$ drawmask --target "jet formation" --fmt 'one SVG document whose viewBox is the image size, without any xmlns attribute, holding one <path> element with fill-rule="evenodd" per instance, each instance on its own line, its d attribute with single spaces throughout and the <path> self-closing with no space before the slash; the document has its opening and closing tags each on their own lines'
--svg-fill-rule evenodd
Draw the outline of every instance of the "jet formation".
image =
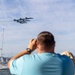
<svg viewBox="0 0 75 75">
<path fill-rule="evenodd" d="M 24 18 L 15 19 L 12 21 L 15 21 L 21 24 L 27 23 L 29 21 L 31 21 L 29 20 L 34 18 L 30 17 L 26 17 Z"/>
</svg>

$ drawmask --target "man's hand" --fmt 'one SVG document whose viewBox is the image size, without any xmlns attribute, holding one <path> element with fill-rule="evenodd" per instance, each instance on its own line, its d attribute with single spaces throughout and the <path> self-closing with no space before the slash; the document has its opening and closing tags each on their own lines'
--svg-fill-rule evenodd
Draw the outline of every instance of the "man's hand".
<svg viewBox="0 0 75 75">
<path fill-rule="evenodd" d="M 38 40 L 34 39 L 31 39 L 29 43 L 28 48 L 30 48 L 32 51 L 36 49 L 36 41 Z"/>
</svg>

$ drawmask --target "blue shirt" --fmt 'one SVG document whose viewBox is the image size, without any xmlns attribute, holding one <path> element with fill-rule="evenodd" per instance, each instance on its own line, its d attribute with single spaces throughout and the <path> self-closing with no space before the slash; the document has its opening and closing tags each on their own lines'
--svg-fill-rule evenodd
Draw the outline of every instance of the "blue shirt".
<svg viewBox="0 0 75 75">
<path fill-rule="evenodd" d="M 74 75 L 74 67 L 73 63 L 70 59 L 70 58 L 64 55 L 61 56 L 60 54 L 44 53 L 40 53 L 42 54 L 36 54 L 32 55 L 32 54 L 29 55 L 27 54 L 15 60 L 12 60 L 10 66 L 10 70 L 11 74 L 22 75 Z"/>
</svg>

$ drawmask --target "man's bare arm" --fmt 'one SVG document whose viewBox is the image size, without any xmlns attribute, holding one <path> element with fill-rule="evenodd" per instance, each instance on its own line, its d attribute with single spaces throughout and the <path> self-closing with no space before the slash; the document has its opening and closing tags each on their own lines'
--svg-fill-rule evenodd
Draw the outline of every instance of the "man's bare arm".
<svg viewBox="0 0 75 75">
<path fill-rule="evenodd" d="M 31 41 L 30 39 L 30 42 L 27 48 L 28 48 L 32 51 L 30 52 L 29 52 L 26 50 L 25 50 L 18 54 L 12 57 L 8 62 L 8 68 L 10 68 L 10 64 L 12 60 L 16 59 L 26 54 L 29 54 L 36 49 L 35 43 L 36 45 L 36 39 L 32 39 Z"/>
</svg>

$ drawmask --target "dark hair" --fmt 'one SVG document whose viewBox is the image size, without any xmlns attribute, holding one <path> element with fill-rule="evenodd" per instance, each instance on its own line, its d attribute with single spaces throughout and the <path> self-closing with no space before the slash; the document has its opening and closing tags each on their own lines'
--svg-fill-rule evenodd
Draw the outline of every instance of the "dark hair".
<svg viewBox="0 0 75 75">
<path fill-rule="evenodd" d="M 47 31 L 42 31 L 44 32 L 39 33 L 37 39 L 37 43 L 38 41 L 41 45 L 45 46 L 49 46 L 52 45 L 55 41 L 54 42 L 54 38 L 53 34 Z"/>
</svg>

